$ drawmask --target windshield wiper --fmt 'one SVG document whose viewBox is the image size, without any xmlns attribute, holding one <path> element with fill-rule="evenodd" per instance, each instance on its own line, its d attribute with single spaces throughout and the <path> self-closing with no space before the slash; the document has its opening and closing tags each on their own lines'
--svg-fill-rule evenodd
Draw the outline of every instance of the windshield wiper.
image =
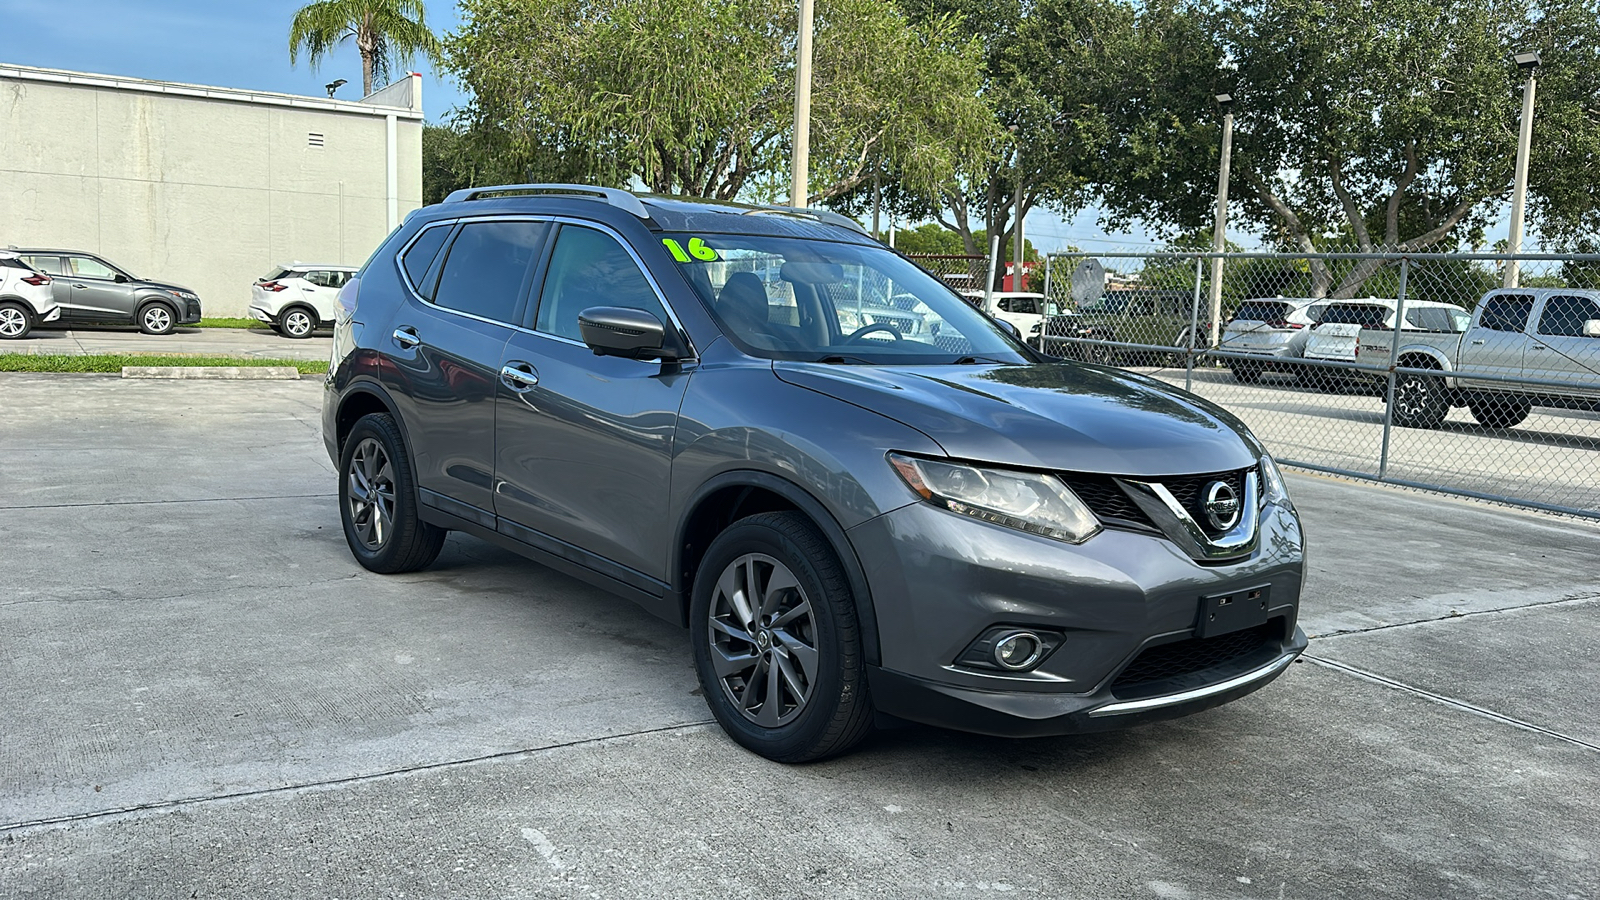
<svg viewBox="0 0 1600 900">
<path fill-rule="evenodd" d="M 951 364 L 956 365 L 965 365 L 983 363 L 1002 365 L 1007 364 L 1002 360 L 985 357 L 971 356 L 966 356 L 953 361 Z"/>
<path fill-rule="evenodd" d="M 868 360 L 856 357 L 850 357 L 839 355 L 832 355 L 817 359 L 816 362 L 823 364 L 856 364 L 871 365 L 872 363 Z"/>
</svg>

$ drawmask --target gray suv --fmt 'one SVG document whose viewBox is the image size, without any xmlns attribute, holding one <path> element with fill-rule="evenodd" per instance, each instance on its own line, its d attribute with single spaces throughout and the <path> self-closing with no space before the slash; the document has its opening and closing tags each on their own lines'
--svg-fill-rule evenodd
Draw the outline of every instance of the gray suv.
<svg viewBox="0 0 1600 900">
<path fill-rule="evenodd" d="M 1032 736 L 1109 729 L 1195 712 L 1246 695 L 1280 675 L 1307 644 L 1296 622 L 1304 568 L 1302 527 L 1275 464 L 1241 422 L 1203 400 L 1136 373 L 1040 356 L 925 272 L 832 213 L 636 195 L 612 189 L 544 185 L 465 190 L 407 217 L 342 293 L 323 411 L 324 440 L 339 470 L 339 506 L 350 551 L 366 569 L 393 574 L 429 566 L 451 529 L 489 541 L 628 598 L 690 632 L 695 665 L 711 712 L 735 741 L 775 761 L 804 761 L 846 751 L 879 721 L 910 720 L 995 735 Z"/>
<path fill-rule="evenodd" d="M 146 334 L 161 335 L 170 333 L 175 327 L 199 322 L 202 316 L 200 299 L 193 291 L 178 285 L 137 277 L 99 256 L 81 251 L 42 249 L 17 249 L 16 253 L 35 269 L 51 276 L 55 301 L 63 311 L 58 324 L 63 327 L 87 325 L 136 325 Z"/>
</svg>

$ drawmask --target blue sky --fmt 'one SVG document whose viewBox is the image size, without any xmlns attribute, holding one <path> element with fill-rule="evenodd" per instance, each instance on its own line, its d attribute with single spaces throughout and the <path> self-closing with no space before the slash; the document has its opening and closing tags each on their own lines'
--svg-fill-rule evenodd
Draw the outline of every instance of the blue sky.
<svg viewBox="0 0 1600 900">
<path fill-rule="evenodd" d="M 354 99 L 360 97 L 360 58 L 353 45 L 342 47 L 313 70 L 303 55 L 296 67 L 289 64 L 287 37 L 292 16 L 307 0 L 5 0 L 6 41 L 0 51 L 0 62 L 216 86 L 322 96 L 325 84 L 342 77 L 350 83 L 339 90 L 339 97 Z M 1122 247 L 1154 241 L 1145 231 L 1109 235 L 1095 223 L 1096 213 L 1090 209 L 1067 221 L 1043 210 L 1030 214 L 1023 230 L 1036 247 L 1050 251 L 1072 243 L 1086 250 Z M 463 92 L 446 76 L 438 74 L 420 58 L 410 68 L 424 74 L 424 109 L 429 121 L 439 121 L 464 100 Z M 427 21 L 438 33 L 453 30 L 460 23 L 455 2 L 426 2 Z"/>
</svg>

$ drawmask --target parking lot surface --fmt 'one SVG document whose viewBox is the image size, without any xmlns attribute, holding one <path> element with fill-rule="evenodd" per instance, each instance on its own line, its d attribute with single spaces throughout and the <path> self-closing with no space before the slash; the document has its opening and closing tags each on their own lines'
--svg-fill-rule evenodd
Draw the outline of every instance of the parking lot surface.
<svg viewBox="0 0 1600 900">
<path fill-rule="evenodd" d="M 1586 523 L 1291 473 L 1312 549 L 1302 625 L 1315 636 L 1306 660 L 1256 695 L 1186 719 L 1110 734 L 1010 742 L 913 726 L 881 733 L 853 755 L 815 765 L 781 766 L 742 751 L 711 724 L 690 664 L 687 635 L 629 604 L 477 540 L 453 535 L 435 567 L 388 578 L 359 569 L 344 545 L 318 422 L 320 382 L 153 382 L 80 375 L 0 375 L 0 531 L 7 567 L 0 617 L 0 897 L 952 897 L 1361 898 L 1600 897 L 1600 711 L 1593 649 L 1600 640 L 1600 530 Z"/>
<path fill-rule="evenodd" d="M 303 340 L 282 337 L 264 324 L 247 329 L 180 327 L 169 334 L 160 336 L 142 334 L 132 326 L 123 328 L 63 329 L 37 328 L 25 339 L 0 344 L 0 352 L 79 355 L 136 353 L 239 356 L 300 360 L 327 360 L 331 352 L 331 336 L 325 330 Z"/>
</svg>

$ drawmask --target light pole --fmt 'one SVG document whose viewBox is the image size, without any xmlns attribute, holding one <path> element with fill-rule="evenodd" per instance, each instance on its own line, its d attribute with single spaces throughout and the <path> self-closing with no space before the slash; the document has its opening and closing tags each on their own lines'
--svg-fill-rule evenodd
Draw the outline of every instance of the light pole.
<svg viewBox="0 0 1600 900">
<path fill-rule="evenodd" d="M 812 57 L 813 0 L 800 0 L 797 47 L 795 109 L 795 124 L 793 142 L 791 206 L 802 209 L 807 206 L 810 101 Z"/>
<path fill-rule="evenodd" d="M 1508 249 L 1508 254 L 1520 253 L 1524 222 L 1524 207 L 1527 184 L 1528 162 L 1531 147 L 1533 112 L 1536 84 L 1536 70 L 1542 59 L 1537 51 L 1513 54 L 1512 59 L 1525 75 L 1518 148 L 1516 161 Z M 1518 259 L 1507 259 L 1503 287 L 1508 288 L 1518 287 L 1520 273 Z"/>
<path fill-rule="evenodd" d="M 1012 291 L 1022 291 L 1024 242 L 1023 225 L 1023 171 L 1021 162 L 1020 129 L 1018 124 L 1011 124 L 1009 130 L 1017 140 L 1014 150 L 1014 174 L 1015 182 L 1014 210 L 1016 217 L 1014 236 Z"/>
<path fill-rule="evenodd" d="M 337 89 L 348 83 L 346 79 L 338 79 L 324 86 L 330 99 L 334 98 Z"/>
<path fill-rule="evenodd" d="M 1218 189 L 1215 210 L 1213 245 L 1214 252 L 1221 253 L 1226 249 L 1225 237 L 1231 156 L 1233 122 L 1232 105 L 1233 99 L 1230 94 L 1222 93 L 1214 97 L 1223 111 L 1223 127 Z M 1214 348 L 1220 345 L 1220 328 L 1223 261 L 1220 256 L 1212 259 L 1211 270 L 1209 328 L 1208 345 Z"/>
</svg>

